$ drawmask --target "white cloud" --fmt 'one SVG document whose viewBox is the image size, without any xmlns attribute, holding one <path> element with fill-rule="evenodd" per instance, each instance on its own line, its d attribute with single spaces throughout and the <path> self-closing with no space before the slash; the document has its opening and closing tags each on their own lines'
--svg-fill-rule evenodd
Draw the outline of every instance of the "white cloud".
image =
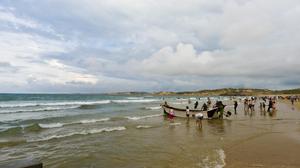
<svg viewBox="0 0 300 168">
<path fill-rule="evenodd" d="M 194 74 L 198 74 L 202 68 L 199 69 L 199 67 L 204 66 L 215 60 L 212 56 L 212 53 L 208 52 L 204 52 L 199 54 L 198 55 L 192 44 L 183 44 L 181 43 L 177 45 L 175 52 L 172 47 L 165 47 L 155 53 L 149 58 L 145 59 L 140 62 L 134 61 L 129 63 L 135 65 L 136 70 L 142 70 L 149 73 L 155 73 L 169 75 L 175 75 Z"/>
<path fill-rule="evenodd" d="M 57 84 L 65 84 L 69 82 L 79 82 L 83 83 L 96 84 L 97 78 L 93 75 L 87 73 L 83 70 L 78 68 L 66 65 L 62 63 L 55 59 L 47 60 L 46 54 L 47 55 L 55 54 L 59 53 L 61 54 L 69 52 L 75 47 L 72 43 L 70 45 L 68 42 L 50 39 L 41 36 L 22 33 L 7 32 L 1 31 L 0 34 L 1 41 L 0 42 L 0 49 L 1 61 L 6 62 L 16 67 L 19 67 L 20 71 L 8 74 L 1 74 L 0 81 L 3 83 L 8 83 L 18 79 L 18 80 L 12 83 L 18 83 L 18 85 L 26 85 L 28 81 L 34 82 L 35 81 L 46 81 L 50 83 Z"/>
<path fill-rule="evenodd" d="M 294 87 L 299 82 L 300 64 L 299 58 L 300 48 L 300 36 L 299 32 L 300 28 L 300 2 L 296 0 L 197 0 L 178 1 L 170 0 L 161 1 L 155 0 L 126 0 L 122 1 L 114 0 L 92 0 L 76 1 L 70 0 L 62 1 L 55 0 L 51 1 L 33 1 L 39 10 L 32 11 L 28 8 L 16 8 L 15 10 L 23 10 L 23 16 L 11 9 L 0 8 L 0 23 L 15 25 L 20 31 L 9 30 L 2 31 L 0 26 L 0 46 L 1 62 L 9 63 L 11 72 L 16 66 L 23 71 L 0 78 L 0 82 L 6 80 L 13 81 L 14 77 L 19 79 L 16 83 L 26 83 L 27 79 L 41 83 L 48 80 L 48 83 L 68 86 L 83 83 L 94 89 L 107 90 L 137 88 L 151 90 L 170 88 L 176 89 L 193 88 L 208 88 L 234 86 L 262 87 L 266 84 L 274 88 L 281 87 Z M 35 32 L 22 32 L 26 28 L 38 30 L 54 35 L 54 39 Z M 36 14 L 40 20 L 50 21 L 48 25 L 34 20 Z M 64 7 L 64 12 L 56 11 L 55 7 Z M 52 7 L 46 14 L 37 12 L 47 11 L 48 7 Z M 67 55 L 66 59 L 56 55 Z M 63 38 L 57 38 L 61 32 Z M 72 42 L 62 39 L 72 39 Z M 47 27 L 52 28 L 48 32 Z M 154 82 L 147 86 L 150 81 Z"/>
<path fill-rule="evenodd" d="M 34 21 L 30 19 L 17 18 L 14 14 L 8 11 L 6 11 L 2 9 L 0 9 L 0 21 L 3 22 L 7 22 L 15 25 L 16 26 L 24 26 L 30 28 L 36 28 L 40 26 Z"/>
</svg>

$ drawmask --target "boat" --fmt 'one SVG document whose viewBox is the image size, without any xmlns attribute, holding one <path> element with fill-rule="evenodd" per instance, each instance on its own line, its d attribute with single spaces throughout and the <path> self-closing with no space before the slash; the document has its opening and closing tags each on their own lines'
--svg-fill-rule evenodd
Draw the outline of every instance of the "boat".
<svg viewBox="0 0 300 168">
<path fill-rule="evenodd" d="M 173 117 L 186 118 L 186 109 L 176 108 L 178 107 L 173 107 L 167 104 L 163 104 L 162 106 L 161 104 L 164 114 L 164 115 Z M 195 115 L 198 113 L 202 113 L 204 115 L 204 119 L 215 119 L 219 118 L 218 114 L 219 108 L 215 107 L 217 108 L 213 108 L 206 111 L 201 110 L 197 109 L 190 109 L 190 116 L 191 118 L 195 118 Z M 225 114 L 227 118 L 228 117 L 231 115 L 231 112 L 228 112 Z"/>
</svg>

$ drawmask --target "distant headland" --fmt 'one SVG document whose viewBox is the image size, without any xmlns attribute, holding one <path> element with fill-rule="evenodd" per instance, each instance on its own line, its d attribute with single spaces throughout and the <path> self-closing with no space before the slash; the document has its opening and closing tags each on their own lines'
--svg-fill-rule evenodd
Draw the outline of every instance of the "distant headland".
<svg viewBox="0 0 300 168">
<path fill-rule="evenodd" d="M 263 95 L 274 95 L 295 94 L 300 94 L 300 88 L 295 89 L 281 90 L 260 89 L 250 88 L 223 88 L 219 89 L 212 89 L 193 91 L 188 91 L 174 92 L 170 91 L 150 92 L 123 92 L 109 93 L 109 95 L 141 95 L 160 96 L 242 96 Z"/>
</svg>

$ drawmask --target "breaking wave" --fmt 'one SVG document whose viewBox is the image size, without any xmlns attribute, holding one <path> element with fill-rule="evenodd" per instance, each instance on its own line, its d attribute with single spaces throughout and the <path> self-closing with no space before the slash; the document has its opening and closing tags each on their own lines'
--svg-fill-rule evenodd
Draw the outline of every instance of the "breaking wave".
<svg viewBox="0 0 300 168">
<path fill-rule="evenodd" d="M 71 108 L 77 108 L 86 109 L 95 108 L 96 105 L 107 104 L 114 102 L 112 103 L 144 103 L 160 101 L 161 100 L 155 99 L 140 99 L 142 98 L 137 99 L 131 98 L 133 99 L 117 100 L 109 100 L 89 101 L 75 101 L 55 102 L 40 102 L 22 103 L 4 104 L 0 104 L 0 108 L 18 108 L 29 107 L 58 106 L 68 106 L 66 107 L 48 107 L 36 109 L 24 110 L 19 110 L 1 111 L 0 113 L 7 113 L 22 112 L 41 111 L 45 111 L 58 110 L 66 108 L 66 109 Z M 72 107 L 67 107 L 70 106 Z"/>
<path fill-rule="evenodd" d="M 0 111 L 0 114 L 18 113 L 29 112 L 35 112 L 50 111 L 64 110 L 69 109 L 74 109 L 79 107 L 81 106 L 70 106 L 68 107 L 48 107 L 33 109 L 19 109 Z"/>
<path fill-rule="evenodd" d="M 154 102 L 159 101 L 161 100 L 153 99 L 136 99 L 134 100 L 112 100 L 112 102 L 117 103 L 143 103 Z"/>
<path fill-rule="evenodd" d="M 162 116 L 162 114 L 157 114 L 153 115 L 149 115 L 143 116 L 138 116 L 128 117 L 130 116 L 126 117 L 126 118 L 130 120 L 138 120 L 142 119 L 155 117 Z"/>
<path fill-rule="evenodd" d="M 40 124 L 38 125 L 42 128 L 57 128 L 62 127 L 66 124 L 60 123 L 51 123 L 47 124 Z"/>
<path fill-rule="evenodd" d="M 139 125 L 135 127 L 139 129 L 145 128 L 143 129 L 147 128 L 151 128 L 153 126 L 145 125 Z"/>
<path fill-rule="evenodd" d="M 91 123 L 100 122 L 108 121 L 111 119 L 109 118 L 104 118 L 100 119 L 97 119 L 83 120 L 78 121 L 83 124 Z"/>
<path fill-rule="evenodd" d="M 33 142 L 46 141 L 54 139 L 57 139 L 64 138 L 76 135 L 83 135 L 94 134 L 103 132 L 107 132 L 118 131 L 126 130 L 127 129 L 123 126 L 119 126 L 121 127 L 110 127 L 98 129 L 85 130 L 78 132 L 74 132 L 66 134 L 60 135 L 54 135 L 43 137 L 41 137 L 37 139 L 31 139 L 26 142 Z"/>
<path fill-rule="evenodd" d="M 108 121 L 111 119 L 109 118 L 102 118 L 98 119 L 85 119 L 77 121 L 66 123 L 53 123 L 41 124 L 43 123 L 37 124 L 42 128 L 59 128 L 67 125 L 80 124 L 85 124 L 92 123 L 101 122 Z"/>
<path fill-rule="evenodd" d="M 58 102 L 49 102 L 41 103 L 43 102 L 37 103 L 29 103 L 11 104 L 4 104 L 0 105 L 0 108 L 10 108 L 23 107 L 27 107 L 44 106 L 59 106 L 76 105 L 92 105 L 103 104 L 107 104 L 111 103 L 111 100 L 100 100 L 98 101 L 76 101 Z"/>
<path fill-rule="evenodd" d="M 157 106 L 153 107 L 145 107 L 146 110 L 156 110 L 161 109 L 161 106 Z"/>
<path fill-rule="evenodd" d="M 168 125 L 173 126 L 180 125 L 182 124 L 178 122 L 176 123 L 171 123 Z"/>
<path fill-rule="evenodd" d="M 127 97 L 127 99 L 132 100 L 140 100 L 145 98 L 143 97 Z"/>
<path fill-rule="evenodd" d="M 17 126 L 9 128 L 0 132 L 0 135 L 3 136 L 12 136 L 20 134 L 23 134 L 25 132 L 37 132 L 42 130 L 42 127 L 38 124 L 30 124 L 32 125 L 21 126 Z"/>
</svg>

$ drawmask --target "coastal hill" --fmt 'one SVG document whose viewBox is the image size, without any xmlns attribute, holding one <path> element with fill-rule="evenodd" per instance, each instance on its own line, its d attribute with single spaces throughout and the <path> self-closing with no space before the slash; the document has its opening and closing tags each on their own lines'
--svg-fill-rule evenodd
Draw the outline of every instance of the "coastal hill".
<svg viewBox="0 0 300 168">
<path fill-rule="evenodd" d="M 275 90 L 263 89 L 243 88 L 223 88 L 223 89 L 203 90 L 195 91 L 175 92 L 158 92 L 154 93 L 154 95 L 161 96 L 183 95 L 184 96 L 242 96 L 261 95 L 272 95 L 291 94 L 300 94 L 300 88 L 296 89 L 284 90 Z"/>
</svg>

